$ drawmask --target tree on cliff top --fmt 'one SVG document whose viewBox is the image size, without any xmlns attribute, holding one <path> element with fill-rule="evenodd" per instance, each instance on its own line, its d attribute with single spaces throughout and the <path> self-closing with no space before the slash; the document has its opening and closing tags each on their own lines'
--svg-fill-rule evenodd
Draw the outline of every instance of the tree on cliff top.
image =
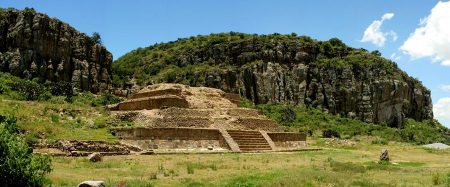
<svg viewBox="0 0 450 187">
<path fill-rule="evenodd" d="M 97 44 L 102 44 L 102 42 L 100 34 L 97 32 L 93 32 L 92 36 L 91 37 L 92 41 Z"/>
</svg>

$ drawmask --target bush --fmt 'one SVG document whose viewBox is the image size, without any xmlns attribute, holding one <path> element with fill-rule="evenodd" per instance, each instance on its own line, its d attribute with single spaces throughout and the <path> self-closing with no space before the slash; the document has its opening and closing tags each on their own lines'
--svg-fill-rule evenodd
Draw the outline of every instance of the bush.
<svg viewBox="0 0 450 187">
<path fill-rule="evenodd" d="M 441 184 L 440 179 L 440 174 L 438 173 L 433 173 L 432 176 L 432 181 L 433 185 L 437 185 Z"/>
<path fill-rule="evenodd" d="M 322 136 L 325 138 L 331 138 L 335 137 L 336 138 L 340 138 L 340 133 L 333 129 L 327 129 L 322 132 Z"/>
<path fill-rule="evenodd" d="M 113 95 L 109 93 L 106 94 L 99 97 L 96 97 L 94 101 L 92 101 L 91 105 L 94 106 L 98 106 L 114 104 L 122 101 L 123 100 L 119 97 Z"/>
<path fill-rule="evenodd" d="M 23 98 L 24 99 L 29 101 L 36 100 L 40 99 L 45 93 L 46 92 L 45 87 L 33 81 L 28 80 L 18 79 L 20 81 L 11 82 L 9 86 L 11 87 L 11 90 L 18 91 Z"/>
<path fill-rule="evenodd" d="M 187 173 L 190 174 L 194 174 L 194 166 L 190 161 L 189 164 L 188 162 L 186 166 L 187 170 Z"/>
<path fill-rule="evenodd" d="M 287 108 L 285 108 L 281 110 L 281 117 L 280 121 L 285 125 L 287 126 L 291 126 L 291 124 L 295 121 L 297 116 L 296 115 L 295 111 L 289 107 Z"/>
<path fill-rule="evenodd" d="M 1 183 L 0 186 L 43 186 L 50 181 L 44 176 L 51 172 L 51 161 L 48 156 L 33 155 L 32 150 L 27 144 L 21 135 L 17 134 L 16 130 L 7 127 L 11 127 L 16 126 L 14 117 L 6 117 L 10 120 L 5 120 L 5 117 L 0 123 L 0 179 Z"/>
</svg>

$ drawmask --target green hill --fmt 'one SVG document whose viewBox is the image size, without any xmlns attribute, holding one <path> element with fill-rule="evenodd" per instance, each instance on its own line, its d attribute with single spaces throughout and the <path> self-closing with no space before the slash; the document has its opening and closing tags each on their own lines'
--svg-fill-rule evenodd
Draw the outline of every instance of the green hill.
<svg viewBox="0 0 450 187">
<path fill-rule="evenodd" d="M 205 86 L 219 88 L 228 92 L 238 93 L 257 104 L 275 103 L 283 103 L 316 108 L 320 110 L 345 117 L 357 119 L 370 123 L 385 123 L 392 127 L 403 127 L 406 118 L 411 118 L 419 121 L 433 118 L 430 91 L 422 85 L 420 81 L 409 76 L 397 67 L 396 63 L 382 57 L 378 51 L 369 52 L 364 49 L 351 48 L 335 37 L 327 41 L 318 41 L 305 36 L 273 34 L 269 35 L 255 35 L 232 32 L 185 38 L 172 42 L 157 44 L 144 48 L 133 50 L 112 63 L 113 83 L 116 88 L 127 90 L 145 85 L 164 82 L 175 83 L 181 83 L 193 86 Z"/>
</svg>

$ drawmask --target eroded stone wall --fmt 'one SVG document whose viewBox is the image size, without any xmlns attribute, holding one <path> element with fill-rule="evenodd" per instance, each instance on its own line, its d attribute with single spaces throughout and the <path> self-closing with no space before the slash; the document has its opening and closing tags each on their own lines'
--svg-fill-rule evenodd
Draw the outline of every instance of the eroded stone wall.
<svg viewBox="0 0 450 187">
<path fill-rule="evenodd" d="M 277 149 L 290 148 L 298 148 L 305 147 L 306 145 L 306 135 L 301 133 L 293 133 L 273 132 L 268 132 L 267 134 L 271 139 L 274 143 L 274 144 Z"/>
<path fill-rule="evenodd" d="M 144 150 L 147 149 L 214 149 L 229 149 L 229 147 L 222 136 L 219 130 L 215 129 L 173 128 L 135 128 L 131 129 L 124 128 L 113 130 L 114 134 L 124 143 L 131 145 L 136 146 Z"/>
</svg>

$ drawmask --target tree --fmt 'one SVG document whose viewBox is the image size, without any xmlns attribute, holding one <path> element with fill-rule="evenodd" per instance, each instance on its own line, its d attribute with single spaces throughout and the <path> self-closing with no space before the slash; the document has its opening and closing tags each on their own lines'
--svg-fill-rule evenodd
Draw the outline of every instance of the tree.
<svg viewBox="0 0 450 187">
<path fill-rule="evenodd" d="M 370 53 L 377 56 L 381 56 L 381 52 L 377 50 L 375 50 Z"/>
<path fill-rule="evenodd" d="M 36 155 L 33 154 L 33 150 L 27 144 L 22 135 L 18 134 L 15 129 L 17 129 L 16 120 L 14 117 L 7 117 L 1 116 L 0 121 L 0 187 L 15 186 L 43 186 L 49 182 L 45 176 L 51 172 L 51 161 L 48 156 Z"/>
<path fill-rule="evenodd" d="M 92 41 L 97 44 L 102 44 L 102 42 L 100 34 L 98 32 L 94 32 L 91 37 Z"/>
</svg>

